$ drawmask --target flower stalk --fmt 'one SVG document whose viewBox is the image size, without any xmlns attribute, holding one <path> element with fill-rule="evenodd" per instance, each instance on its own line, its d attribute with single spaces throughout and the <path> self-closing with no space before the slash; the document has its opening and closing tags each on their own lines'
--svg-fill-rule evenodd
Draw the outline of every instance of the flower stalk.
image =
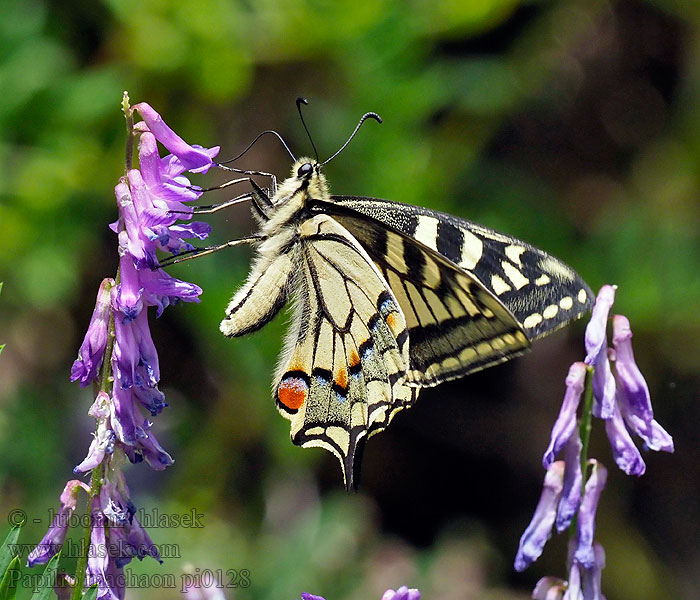
<svg viewBox="0 0 700 600">
<path fill-rule="evenodd" d="M 182 302 L 198 302 L 202 290 L 194 284 L 175 279 L 160 268 L 157 254 L 159 250 L 175 254 L 193 248 L 184 238 L 193 237 L 203 239 L 210 233 L 208 224 L 190 221 L 193 208 L 186 203 L 202 195 L 183 174 L 187 171 L 205 173 L 212 165 L 218 149 L 189 145 L 170 129 L 148 104 L 141 103 L 131 107 L 126 91 L 121 101 L 127 128 L 124 175 L 115 188 L 119 218 L 109 226 L 117 236 L 119 261 L 115 278 L 103 280 L 87 332 L 71 370 L 71 379 L 84 387 L 93 384 L 95 399 L 88 413 L 96 419 L 96 429 L 86 457 L 73 472 L 89 474 L 89 485 L 76 480 L 69 481 L 61 497 L 61 518 L 54 521 L 42 541 L 29 555 L 28 565 L 44 564 L 58 552 L 66 537 L 68 526 L 65 517 L 73 513 L 81 489 L 86 492 L 89 520 L 82 534 L 82 551 L 77 564 L 71 599 L 80 600 L 85 587 L 98 584 L 98 600 L 124 600 L 122 568 L 135 557 L 141 560 L 148 555 L 162 563 L 158 549 L 138 521 L 122 469 L 127 460 L 133 463 L 145 462 L 156 471 L 166 469 L 174 461 L 153 435 L 151 419 L 144 417 L 144 410 L 153 418 L 167 406 L 164 395 L 159 389 L 160 372 L 157 352 L 150 333 L 148 317 L 149 307 L 155 307 L 158 317 L 166 307 Z M 138 137 L 138 168 L 133 168 L 133 148 Z M 158 143 L 172 151 L 168 156 L 160 157 Z M 134 112 L 138 112 L 143 120 L 134 124 Z"/>
<path fill-rule="evenodd" d="M 135 135 L 134 132 L 134 124 L 133 111 L 131 107 L 128 92 L 124 90 L 122 101 L 122 110 L 125 116 L 126 134 L 125 163 L 125 175 L 132 169 L 133 161 L 133 152 Z"/>
<path fill-rule="evenodd" d="M 615 462 L 625 474 L 640 476 L 645 472 L 645 464 L 630 434 L 638 435 L 649 449 L 673 452 L 673 439 L 654 419 L 648 387 L 634 359 L 631 343 L 632 334 L 628 319 L 618 314 L 613 317 L 613 348 L 608 348 L 607 339 L 608 314 L 615 300 L 616 286 L 605 285 L 599 292 L 585 336 L 586 359 L 572 365 L 567 376 L 564 401 L 552 430 L 550 442 L 543 458 L 543 465 L 546 470 L 542 494 L 532 519 L 522 536 L 515 560 L 515 570 L 522 571 L 539 558 L 554 529 L 561 533 L 568 528 L 570 540 L 567 561 L 568 581 L 546 576 L 536 584 L 532 597 L 538 600 L 604 599 L 601 589 L 601 572 L 605 565 L 605 551 L 594 539 L 597 505 L 607 480 L 607 469 L 598 460 L 588 457 L 591 432 L 594 416 L 604 421 Z M 561 451 L 565 460 L 554 460 Z"/>
</svg>

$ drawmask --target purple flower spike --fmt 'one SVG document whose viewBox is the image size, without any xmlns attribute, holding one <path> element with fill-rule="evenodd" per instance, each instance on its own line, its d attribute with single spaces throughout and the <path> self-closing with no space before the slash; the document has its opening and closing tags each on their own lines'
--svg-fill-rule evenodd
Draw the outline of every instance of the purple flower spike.
<svg viewBox="0 0 700 600">
<path fill-rule="evenodd" d="M 402 586 L 395 591 L 392 589 L 387 590 L 382 596 L 381 600 L 420 600 L 420 594 L 419 590 L 412 588 L 410 589 L 406 586 Z"/>
<path fill-rule="evenodd" d="M 301 596 L 302 600 L 325 600 L 323 597 L 304 592 L 302 592 Z"/>
<path fill-rule="evenodd" d="M 76 507 L 78 493 L 81 488 L 89 493 L 90 489 L 86 484 L 77 480 L 68 481 L 60 497 L 61 504 L 61 508 L 56 514 L 47 532 L 40 542 L 30 553 L 26 564 L 30 567 L 40 564 L 45 564 L 58 552 L 65 541 L 72 514 Z"/>
<path fill-rule="evenodd" d="M 593 411 L 594 415 L 603 419 L 608 419 L 612 417 L 615 392 L 615 381 L 612 374 L 607 353 L 607 320 L 610 309 L 614 301 L 616 286 L 604 285 L 599 292 L 592 312 L 592 316 L 585 333 L 585 345 L 587 353 L 585 363 L 594 366 L 595 370 L 593 381 L 593 387 L 595 400 Z"/>
<path fill-rule="evenodd" d="M 563 460 L 552 463 L 545 476 L 542 493 L 533 517 L 530 523 L 521 538 L 514 566 L 517 571 L 522 571 L 526 568 L 540 556 L 546 543 L 550 538 L 563 488 L 564 466 Z"/>
<path fill-rule="evenodd" d="M 147 103 L 140 103 L 132 107 L 141 115 L 149 130 L 169 151 L 180 159 L 186 170 L 193 172 L 199 172 L 206 173 L 212 165 L 212 160 L 218 153 L 220 147 L 214 147 L 210 149 L 189 145 L 169 127 L 165 123 L 160 115 Z"/>
<path fill-rule="evenodd" d="M 565 465 L 563 487 L 561 499 L 558 506 L 556 520 L 556 528 L 559 533 L 568 528 L 574 516 L 579 509 L 581 502 L 582 476 L 581 463 L 581 456 L 582 444 L 579 435 L 572 435 L 567 443 L 565 447 Z"/>
<path fill-rule="evenodd" d="M 590 459 L 589 463 L 592 467 L 590 475 L 586 484 L 577 522 L 578 534 L 578 543 L 573 558 L 586 569 L 593 569 L 596 563 L 593 547 L 593 540 L 595 528 L 595 515 L 600 495 L 605 486 L 607 478 L 607 469 L 595 459 Z"/>
<path fill-rule="evenodd" d="M 567 585 L 565 581 L 559 578 L 547 576 L 540 579 L 533 590 L 532 595 L 533 600 L 562 600 L 565 590 L 566 592 Z"/>
<path fill-rule="evenodd" d="M 571 365 L 566 381 L 567 387 L 564 400 L 558 417 L 553 427 L 549 445 L 543 457 L 543 466 L 547 470 L 554 461 L 555 457 L 576 430 L 577 420 L 577 410 L 583 390 L 586 372 L 586 365 L 580 361 Z"/>
<path fill-rule="evenodd" d="M 631 343 L 632 333 L 628 319 L 621 315 L 615 315 L 613 319 L 613 342 L 616 357 L 615 364 L 617 379 L 617 401 L 624 420 L 627 425 L 634 433 L 642 438 L 651 450 L 673 452 L 674 448 L 672 438 L 653 418 L 653 413 L 648 386 L 635 361 Z"/>
<path fill-rule="evenodd" d="M 97 378 L 99 369 L 101 365 L 107 341 L 110 316 L 110 290 L 115 284 L 114 279 L 106 278 L 102 282 L 99 288 L 95 306 L 87 332 L 78 353 L 78 357 L 71 368 L 71 381 L 79 381 L 81 387 L 85 387 Z"/>
<path fill-rule="evenodd" d="M 615 404 L 613 416 L 605 422 L 606 431 L 612 450 L 614 459 L 619 468 L 626 474 L 640 476 L 644 474 L 646 466 L 625 425 L 617 405 Z"/>
</svg>

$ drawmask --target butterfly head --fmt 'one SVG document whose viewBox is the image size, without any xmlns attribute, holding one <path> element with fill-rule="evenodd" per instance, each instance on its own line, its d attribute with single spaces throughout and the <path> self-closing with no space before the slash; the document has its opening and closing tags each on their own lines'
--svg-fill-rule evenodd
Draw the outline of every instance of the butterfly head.
<svg viewBox="0 0 700 600">
<path fill-rule="evenodd" d="M 329 190 L 327 182 L 321 171 L 321 166 L 316 159 L 305 157 L 296 160 L 292 168 L 290 177 L 285 183 L 290 182 L 296 192 L 305 192 L 306 198 L 313 199 L 326 200 L 329 194 Z"/>
</svg>

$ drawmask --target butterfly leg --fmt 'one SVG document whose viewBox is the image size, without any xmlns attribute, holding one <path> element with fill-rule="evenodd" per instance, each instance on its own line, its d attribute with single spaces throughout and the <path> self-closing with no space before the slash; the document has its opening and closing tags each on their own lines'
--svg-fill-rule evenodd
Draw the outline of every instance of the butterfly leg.
<svg viewBox="0 0 700 600">
<path fill-rule="evenodd" d="M 222 244 L 207 247 L 195 248 L 193 250 L 187 251 L 171 257 L 159 263 L 158 268 L 166 267 L 195 258 L 206 255 L 228 248 L 243 244 L 251 244 L 266 239 L 260 235 L 252 235 L 240 239 L 232 240 Z"/>
<path fill-rule="evenodd" d="M 266 172 L 251 170 L 244 170 L 231 167 L 221 164 L 216 164 L 219 168 L 241 174 L 251 176 L 249 175 L 254 175 L 266 177 L 269 177 L 271 181 L 271 194 L 273 197 L 277 190 L 277 180 L 275 175 L 270 173 Z"/>
<path fill-rule="evenodd" d="M 251 193 L 246 193 L 219 204 L 207 205 L 193 207 L 193 211 L 170 211 L 171 214 L 186 214 L 190 215 L 199 214 L 211 214 L 234 205 L 249 201 L 253 198 Z"/>
</svg>

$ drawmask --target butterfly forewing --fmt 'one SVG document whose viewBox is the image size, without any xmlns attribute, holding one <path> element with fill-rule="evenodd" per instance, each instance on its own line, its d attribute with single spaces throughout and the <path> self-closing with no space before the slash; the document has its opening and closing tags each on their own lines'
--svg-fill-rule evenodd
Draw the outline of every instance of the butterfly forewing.
<svg viewBox="0 0 700 600">
<path fill-rule="evenodd" d="M 390 288 L 359 243 L 342 226 L 329 216 L 319 215 L 301 224 L 293 284 L 295 306 L 293 322 L 276 380 L 275 398 L 279 411 L 291 421 L 291 433 L 294 443 L 307 447 L 323 447 L 340 458 L 347 487 L 354 484 L 354 468 L 359 458 L 361 447 L 366 437 L 385 428 L 395 413 L 415 400 L 418 391 L 405 383 L 408 360 L 408 340 L 405 319 Z"/>
<path fill-rule="evenodd" d="M 346 213 L 336 215 L 336 219 L 345 226 L 364 247 L 375 262 L 391 288 L 405 316 L 408 328 L 410 362 L 409 379 L 414 385 L 431 386 L 446 380 L 453 379 L 504 361 L 522 352 L 529 347 L 529 342 L 517 320 L 499 301 L 472 276 L 420 242 L 359 215 Z"/>
<path fill-rule="evenodd" d="M 565 263 L 525 242 L 463 219 L 421 207 L 372 198 L 341 196 L 332 196 L 336 210 L 346 209 L 361 215 L 380 228 L 402 233 L 408 238 L 416 240 L 472 275 L 502 303 L 522 326 L 525 333 L 530 341 L 539 338 L 578 318 L 590 310 L 594 297 L 586 283 Z M 384 251 L 380 244 L 376 261 L 381 264 Z M 333 214 L 333 208 L 329 207 L 327 211 Z"/>
</svg>

